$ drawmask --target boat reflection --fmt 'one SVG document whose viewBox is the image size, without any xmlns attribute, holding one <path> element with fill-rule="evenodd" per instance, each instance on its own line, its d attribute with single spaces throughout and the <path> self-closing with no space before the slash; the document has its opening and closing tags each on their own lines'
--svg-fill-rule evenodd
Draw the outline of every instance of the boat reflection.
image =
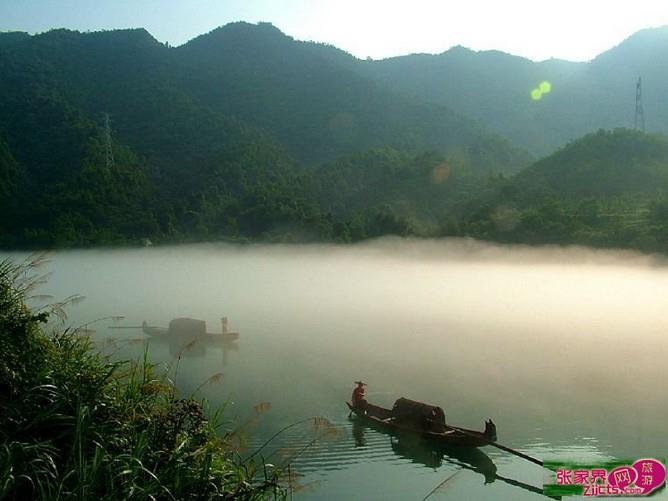
<svg viewBox="0 0 668 501">
<path fill-rule="evenodd" d="M 486 483 L 492 483 L 496 478 L 496 466 L 487 454 L 476 448 L 468 448 L 452 446 L 438 446 L 421 437 L 411 434 L 384 433 L 390 435 L 391 448 L 397 456 L 408 459 L 415 463 L 435 469 L 439 468 L 445 463 L 454 464 L 481 474 L 484 478 Z M 363 421 L 352 418 L 352 431 L 356 447 L 366 446 L 365 436 L 366 430 L 382 431 Z"/>
<path fill-rule="evenodd" d="M 490 457 L 481 450 L 476 448 L 436 445 L 421 437 L 411 434 L 392 433 L 380 428 L 376 428 L 370 423 L 351 417 L 353 438 L 356 447 L 366 447 L 366 441 L 365 435 L 369 431 L 382 433 L 390 436 L 390 444 L 394 453 L 398 456 L 433 469 L 439 469 L 445 464 L 454 465 L 460 468 L 475 472 L 483 476 L 485 485 L 495 481 L 499 481 L 530 492 L 554 499 L 562 499 L 559 497 L 545 496 L 541 488 L 498 474 L 496 466 Z"/>
<path fill-rule="evenodd" d="M 175 358 L 197 358 L 205 356 L 208 351 L 214 349 L 222 351 L 222 359 L 223 365 L 227 365 L 229 353 L 239 351 L 238 339 L 240 333 L 230 331 L 227 316 L 221 319 L 222 327 L 221 332 L 215 333 L 206 332 L 206 321 L 189 318 L 176 318 L 170 321 L 168 327 L 151 326 L 145 321 L 139 326 L 113 326 L 109 329 L 141 329 L 148 337 L 144 341 L 150 344 L 160 344 L 167 345 L 171 356 Z"/>
</svg>

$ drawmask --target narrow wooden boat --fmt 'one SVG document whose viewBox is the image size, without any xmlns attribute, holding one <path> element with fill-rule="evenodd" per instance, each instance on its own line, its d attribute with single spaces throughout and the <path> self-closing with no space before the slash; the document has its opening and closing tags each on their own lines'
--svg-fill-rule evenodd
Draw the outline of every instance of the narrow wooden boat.
<svg viewBox="0 0 668 501">
<path fill-rule="evenodd" d="M 430 434 L 424 434 L 419 430 L 407 429 L 401 426 L 388 426 L 387 418 L 374 417 L 374 413 L 380 416 L 391 414 L 391 410 L 372 405 L 368 408 L 366 413 L 356 412 L 348 402 L 347 404 L 354 415 L 352 431 L 356 446 L 362 447 L 366 445 L 364 438 L 364 429 L 367 428 L 389 434 L 391 438 L 391 447 L 395 454 L 399 456 L 434 469 L 441 467 L 444 461 L 460 468 L 476 472 L 484 476 L 485 484 L 497 481 L 535 494 L 544 495 L 542 488 L 508 477 L 499 475 L 495 464 L 484 452 L 477 448 L 481 445 L 489 445 L 500 447 L 495 443 L 490 443 L 486 437 L 496 439 L 493 423 L 486 425 L 487 433 L 478 432 L 455 427 L 449 427 L 461 433 L 465 432 L 469 437 L 479 435 L 479 441 L 488 441 L 479 445 L 462 445 L 443 440 L 439 437 L 435 438 Z M 560 496 L 545 496 L 553 499 L 562 500 Z M 509 451 L 508 447 L 503 449 Z"/>
<path fill-rule="evenodd" d="M 425 420 L 407 419 L 397 415 L 397 403 L 394 410 L 367 403 L 360 407 L 354 407 L 351 403 L 345 402 L 353 415 L 379 429 L 396 433 L 408 433 L 422 437 L 442 446 L 471 447 L 481 447 L 496 441 L 496 431 L 494 423 L 490 420 L 485 423 L 485 428 L 483 432 L 457 427 L 445 424 L 444 417 L 440 420 Z M 428 410 L 430 414 L 438 416 L 438 411 L 443 412 L 440 408 L 414 402 L 403 399 L 399 400 L 421 405 Z"/>
<path fill-rule="evenodd" d="M 218 333 L 212 333 L 206 332 L 206 323 L 202 320 L 187 318 L 177 318 L 170 321 L 168 328 L 149 326 L 145 320 L 142 324 L 142 329 L 145 334 L 155 338 L 176 338 L 203 339 L 209 341 L 227 341 L 239 339 L 239 333 L 235 332 L 229 331 L 227 318 L 223 316 L 222 323 L 222 332 Z"/>
</svg>

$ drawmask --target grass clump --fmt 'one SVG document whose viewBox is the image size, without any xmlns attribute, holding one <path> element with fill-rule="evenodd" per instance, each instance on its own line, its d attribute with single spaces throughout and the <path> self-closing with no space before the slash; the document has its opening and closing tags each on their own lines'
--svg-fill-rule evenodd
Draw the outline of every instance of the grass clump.
<svg viewBox="0 0 668 501">
<path fill-rule="evenodd" d="M 263 499 L 269 497 L 283 497 L 284 493 L 266 467 L 250 462 L 241 463 L 226 441 L 215 432 L 220 422 L 220 413 L 208 418 L 202 403 L 193 399 L 179 399 L 167 377 L 158 375 L 146 359 L 133 363 L 111 363 L 92 349 L 90 341 L 73 331 L 47 333 L 45 323 L 52 311 L 31 311 L 25 304 L 31 288 L 39 279 L 33 271 L 38 262 L 31 261 L 18 265 L 5 261 L 0 264 L 0 499 L 20 500 L 91 499 L 109 500 L 124 499 Z"/>
</svg>

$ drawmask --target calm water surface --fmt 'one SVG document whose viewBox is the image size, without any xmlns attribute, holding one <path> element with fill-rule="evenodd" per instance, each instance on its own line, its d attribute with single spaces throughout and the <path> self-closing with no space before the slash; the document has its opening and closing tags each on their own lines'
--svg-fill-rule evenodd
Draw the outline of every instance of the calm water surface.
<svg viewBox="0 0 668 501">
<path fill-rule="evenodd" d="M 494 418 L 500 442 L 542 459 L 587 460 L 668 456 L 668 402 L 665 385 L 668 378 L 668 265 L 659 259 L 634 254 L 570 249 L 533 249 L 488 246 L 464 241 L 424 242 L 386 240 L 355 247 L 202 245 L 130 250 L 59 251 L 51 255 L 52 280 L 41 291 L 59 299 L 78 293 L 87 299 L 69 309 L 69 323 L 79 325 L 113 315 L 124 315 L 122 322 L 103 320 L 90 324 L 94 339 L 104 351 L 123 357 L 141 355 L 146 339 L 139 326 L 145 319 L 150 325 L 165 326 L 175 317 L 206 319 L 208 332 L 220 332 L 222 315 L 241 336 L 233 343 L 184 346 L 151 342 L 150 358 L 173 363 L 181 352 L 177 382 L 185 395 L 199 386 L 201 395 L 227 407 L 226 416 L 245 429 L 242 456 L 251 452 L 282 427 L 313 416 L 325 417 L 331 425 L 310 421 L 290 428 L 264 450 L 266 461 L 279 465 L 291 460 L 295 499 L 422 499 L 441 482 L 450 478 L 430 499 L 522 500 L 542 498 L 527 486 L 541 487 L 544 475 L 539 467 L 489 447 L 474 455 L 432 450 L 424 444 L 394 438 L 348 420 L 345 404 L 357 378 L 368 382 L 367 399 L 388 407 L 401 395 L 443 406 L 449 423 L 482 430 L 484 419 Z M 665 491 L 654 499 L 667 499 Z"/>
</svg>

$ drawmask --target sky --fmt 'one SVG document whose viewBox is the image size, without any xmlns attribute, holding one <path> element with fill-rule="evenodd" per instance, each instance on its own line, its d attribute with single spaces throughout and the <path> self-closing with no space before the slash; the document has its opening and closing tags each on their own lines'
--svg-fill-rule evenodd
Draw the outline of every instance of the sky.
<svg viewBox="0 0 668 501">
<path fill-rule="evenodd" d="M 175 46 L 217 27 L 234 21 L 269 22 L 296 39 L 330 43 L 358 57 L 377 59 L 413 53 L 440 53 L 458 44 L 476 50 L 495 49 L 536 60 L 555 58 L 584 62 L 619 43 L 639 29 L 668 25 L 668 2 L 664 0 L 395 0 L 0 0 L 0 31 L 25 31 L 36 33 L 62 27 L 83 31 L 120 28 L 144 27 L 157 39 Z"/>
</svg>

